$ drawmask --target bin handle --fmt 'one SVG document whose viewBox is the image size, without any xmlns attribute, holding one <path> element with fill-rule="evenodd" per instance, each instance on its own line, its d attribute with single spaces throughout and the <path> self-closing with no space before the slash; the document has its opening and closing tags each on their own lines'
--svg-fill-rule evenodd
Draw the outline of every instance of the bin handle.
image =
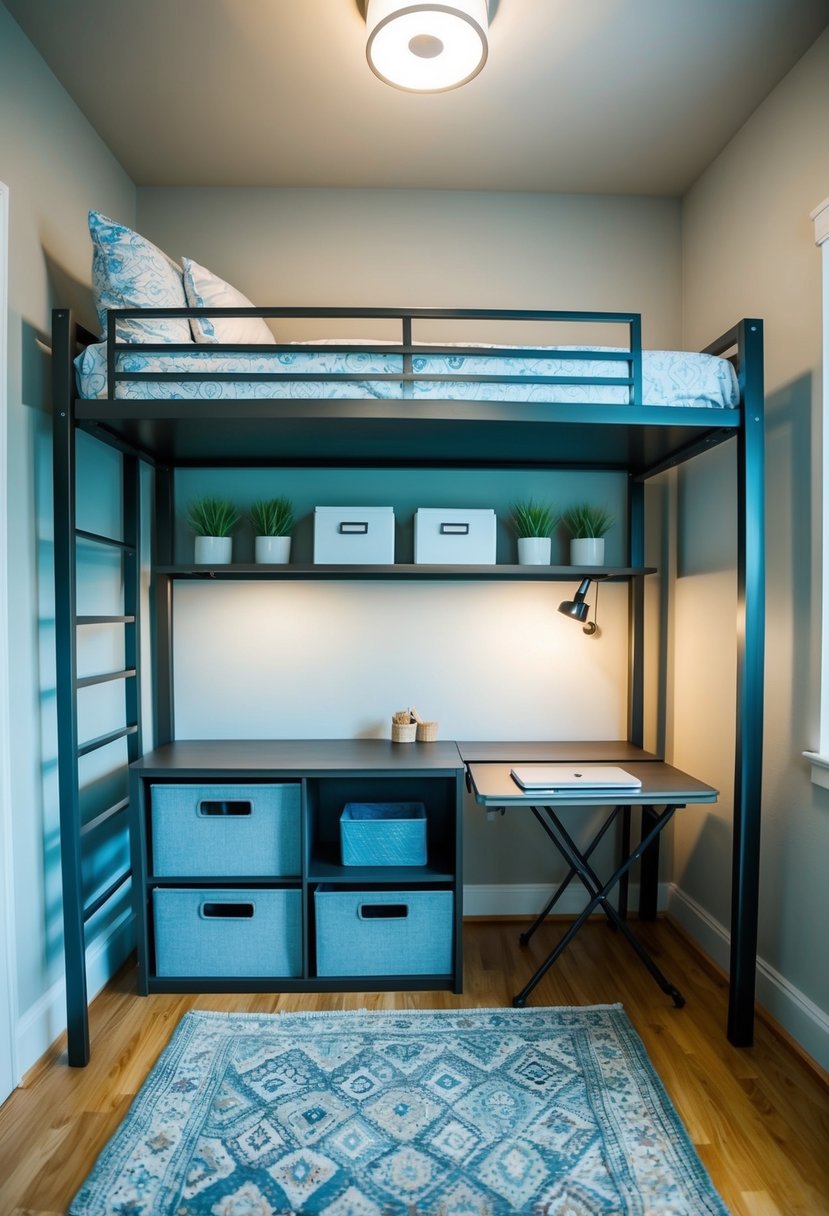
<svg viewBox="0 0 829 1216">
<path fill-rule="evenodd" d="M 252 901 L 242 902 L 211 902 L 205 901 L 200 905 L 199 914 L 203 919 L 252 919 L 255 912 L 255 905 Z"/>
<path fill-rule="evenodd" d="M 252 800 L 241 800 L 201 799 L 198 804 L 198 814 L 203 817 L 249 817 L 253 812 Z"/>
<path fill-rule="evenodd" d="M 386 919 L 406 919 L 409 914 L 409 905 L 401 903 L 388 904 L 372 903 L 370 904 L 363 904 L 358 907 L 358 917 L 363 920 Z"/>
<path fill-rule="evenodd" d="M 367 534 L 369 530 L 369 525 L 367 521 L 341 521 L 338 526 L 338 532 L 341 534 Z"/>
</svg>

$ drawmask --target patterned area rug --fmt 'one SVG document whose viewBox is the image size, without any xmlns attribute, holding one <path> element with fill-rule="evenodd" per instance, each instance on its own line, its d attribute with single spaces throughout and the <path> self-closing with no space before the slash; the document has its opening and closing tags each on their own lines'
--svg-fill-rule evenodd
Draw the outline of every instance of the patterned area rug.
<svg viewBox="0 0 829 1216">
<path fill-rule="evenodd" d="M 402 1012 L 343 1012 L 260 1016 L 195 1012 L 186 1015 L 68 1212 L 72 1216 L 288 1216 L 298 1213 L 334 1216 L 500 1216 L 509 1212 L 539 1216 L 702 1216 L 728 1216 L 621 1006 Z"/>
</svg>

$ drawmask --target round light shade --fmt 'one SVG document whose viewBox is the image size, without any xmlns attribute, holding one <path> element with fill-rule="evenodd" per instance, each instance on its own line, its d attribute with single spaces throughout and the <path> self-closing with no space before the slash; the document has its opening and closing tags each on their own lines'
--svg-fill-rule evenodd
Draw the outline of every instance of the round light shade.
<svg viewBox="0 0 829 1216">
<path fill-rule="evenodd" d="M 473 78 L 483 68 L 487 55 L 487 0 L 449 0 L 445 3 L 415 2 L 408 3 L 404 0 L 366 0 L 366 18 L 368 29 L 367 56 L 369 64 L 377 76 L 385 82 L 403 90 L 421 92 L 438 92 L 458 87 Z"/>
</svg>

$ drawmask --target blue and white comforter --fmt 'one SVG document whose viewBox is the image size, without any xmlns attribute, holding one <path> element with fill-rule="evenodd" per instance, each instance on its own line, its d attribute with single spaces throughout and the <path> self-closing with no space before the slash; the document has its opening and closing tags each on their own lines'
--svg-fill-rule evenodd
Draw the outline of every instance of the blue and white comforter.
<svg viewBox="0 0 829 1216">
<path fill-rule="evenodd" d="M 628 404 L 628 389 L 623 386 L 567 384 L 507 384 L 455 381 L 429 381 L 429 375 L 604 377 L 628 375 L 626 362 L 567 359 L 567 348 L 542 348 L 561 353 L 552 358 L 474 355 L 459 346 L 457 354 L 412 356 L 413 370 L 425 378 L 409 384 L 371 379 L 378 374 L 400 374 L 403 369 L 402 355 L 373 353 L 370 348 L 356 352 L 312 349 L 315 344 L 297 343 L 296 350 L 232 355 L 203 348 L 180 354 L 132 353 L 119 356 L 119 371 L 199 373 L 204 379 L 119 382 L 116 396 L 125 399 L 202 399 L 301 398 L 416 400 L 457 400 Z M 740 403 L 735 371 L 729 361 L 709 355 L 671 351 L 644 351 L 643 356 L 643 401 L 645 405 L 734 408 Z M 106 347 L 104 343 L 89 346 L 75 361 L 80 396 L 87 398 L 106 398 Z M 290 380 L 293 375 L 348 373 L 361 377 L 355 381 Z M 238 373 L 238 381 L 210 381 L 210 373 Z M 257 373 L 283 373 L 285 380 L 257 381 Z M 614 348 L 590 347 L 597 352 Z"/>
</svg>

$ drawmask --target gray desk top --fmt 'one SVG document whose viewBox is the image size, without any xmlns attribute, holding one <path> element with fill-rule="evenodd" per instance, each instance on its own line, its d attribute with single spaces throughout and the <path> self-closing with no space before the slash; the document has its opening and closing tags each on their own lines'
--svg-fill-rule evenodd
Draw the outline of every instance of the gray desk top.
<svg viewBox="0 0 829 1216">
<path fill-rule="evenodd" d="M 577 795 L 571 791 L 563 794 L 544 794 L 537 792 L 523 792 L 510 775 L 511 763 L 475 762 L 467 764 L 476 801 L 485 806 L 529 807 L 533 806 L 660 805 L 671 804 L 681 806 L 691 803 L 714 803 L 718 797 L 718 791 L 693 777 L 660 761 L 653 761 L 625 762 L 624 769 L 642 781 L 641 789 L 621 793 L 606 790 Z"/>
<path fill-rule="evenodd" d="M 278 772 L 287 775 L 329 775 L 379 771 L 399 774 L 453 774 L 463 768 L 456 744 L 450 741 L 427 743 L 397 744 L 381 739 L 354 739 L 306 740 L 182 740 L 163 745 L 146 754 L 131 766 L 143 777 L 187 778 L 224 776 L 237 781 L 241 776 L 269 778 Z"/>
<path fill-rule="evenodd" d="M 480 762 L 541 763 L 566 762 L 593 762 L 624 764 L 636 761 L 660 761 L 661 757 L 646 751 L 626 741 L 614 740 L 582 740 L 578 741 L 477 741 L 456 743 L 464 763 Z"/>
</svg>

